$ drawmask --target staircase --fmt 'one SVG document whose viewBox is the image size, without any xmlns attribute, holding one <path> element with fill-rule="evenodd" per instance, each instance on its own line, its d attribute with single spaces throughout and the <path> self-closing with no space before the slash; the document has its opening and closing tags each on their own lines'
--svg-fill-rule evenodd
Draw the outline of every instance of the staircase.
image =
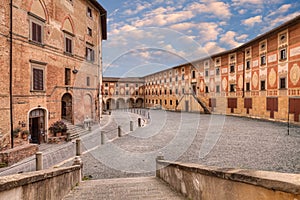
<svg viewBox="0 0 300 200">
<path fill-rule="evenodd" d="M 196 96 L 195 94 L 192 94 L 193 96 L 196 100 L 201 106 L 204 110 L 205 114 L 211 114 L 210 110 L 207 108 L 206 104 L 197 97 Z"/>
<path fill-rule="evenodd" d="M 89 133 L 89 131 L 84 129 L 83 127 L 74 125 L 69 122 L 70 121 L 63 120 L 65 124 L 66 124 L 68 128 L 67 133 L 70 133 L 70 140 L 72 140 L 78 138 L 82 135 L 84 135 L 88 133 Z"/>
<path fill-rule="evenodd" d="M 182 195 L 171 189 L 166 183 L 155 177 L 140 177 L 138 178 L 128 178 L 108 179 L 104 179 L 85 181 L 81 182 L 78 187 L 75 187 L 68 195 L 64 197 L 64 200 L 82 199 L 89 200 L 96 200 L 100 199 L 111 200 L 125 200 L 140 199 L 147 200 L 151 199 L 168 200 L 181 200 L 185 199 Z"/>
</svg>

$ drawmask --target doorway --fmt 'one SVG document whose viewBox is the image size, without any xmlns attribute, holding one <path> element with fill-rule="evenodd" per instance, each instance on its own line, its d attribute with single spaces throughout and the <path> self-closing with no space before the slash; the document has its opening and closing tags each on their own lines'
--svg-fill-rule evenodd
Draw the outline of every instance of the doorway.
<svg viewBox="0 0 300 200">
<path fill-rule="evenodd" d="M 66 120 L 68 121 L 72 121 L 72 97 L 69 93 L 65 93 L 62 98 L 61 103 L 61 118 Z"/>
<path fill-rule="evenodd" d="M 31 137 L 31 143 L 33 143 L 40 144 L 42 141 L 43 143 L 43 139 L 45 132 L 45 111 L 42 109 L 36 109 L 32 111 L 31 110 L 29 117 L 29 129 Z"/>
</svg>

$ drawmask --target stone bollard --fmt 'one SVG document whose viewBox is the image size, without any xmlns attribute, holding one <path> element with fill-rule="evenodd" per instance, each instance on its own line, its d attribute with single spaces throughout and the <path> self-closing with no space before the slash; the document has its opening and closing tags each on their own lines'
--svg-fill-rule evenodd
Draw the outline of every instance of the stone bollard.
<svg viewBox="0 0 300 200">
<path fill-rule="evenodd" d="M 82 176 L 78 179 L 81 180 L 83 176 L 83 163 L 80 157 L 81 156 L 75 156 L 75 158 L 73 164 L 74 165 L 79 165 L 81 168 L 80 173 L 81 171 L 80 176 Z"/>
<path fill-rule="evenodd" d="M 133 121 L 130 121 L 130 131 L 133 131 Z"/>
<path fill-rule="evenodd" d="M 43 170 L 43 157 L 42 152 L 37 152 L 36 155 L 36 171 Z"/>
<path fill-rule="evenodd" d="M 101 131 L 101 145 L 103 145 L 105 143 L 104 138 L 104 132 Z"/>
<path fill-rule="evenodd" d="M 158 163 L 159 160 L 164 160 L 164 156 L 163 155 L 159 155 L 158 157 L 157 155 L 156 162 L 156 177 L 160 177 L 160 174 L 159 169 L 163 166 L 159 164 Z"/>
<path fill-rule="evenodd" d="M 81 139 L 77 138 L 79 139 L 76 139 L 76 156 L 80 156 L 81 154 Z"/>
<path fill-rule="evenodd" d="M 148 119 L 150 119 L 150 113 L 148 111 Z"/>
<path fill-rule="evenodd" d="M 139 127 L 143 126 L 141 124 L 141 118 L 138 118 L 138 127 Z"/>
<path fill-rule="evenodd" d="M 121 137 L 121 126 L 118 126 L 118 137 Z"/>
<path fill-rule="evenodd" d="M 69 141 L 71 141 L 71 134 L 68 132 L 67 131 L 67 136 L 66 140 Z"/>
</svg>

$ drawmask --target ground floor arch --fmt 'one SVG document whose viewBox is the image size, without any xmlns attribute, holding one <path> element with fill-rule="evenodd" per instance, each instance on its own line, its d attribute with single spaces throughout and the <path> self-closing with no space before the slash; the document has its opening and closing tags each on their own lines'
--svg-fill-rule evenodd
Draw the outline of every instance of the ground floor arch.
<svg viewBox="0 0 300 200">
<path fill-rule="evenodd" d="M 31 110 L 29 113 L 29 125 L 30 139 L 32 143 L 41 144 L 39 143 L 44 142 L 44 140 L 43 139 L 46 133 L 47 128 L 46 125 L 46 110 L 41 108 L 36 108 L 38 109 Z"/>
<path fill-rule="evenodd" d="M 135 106 L 135 100 L 133 98 L 129 98 L 128 100 L 127 98 L 126 104 L 127 102 L 127 107 L 130 108 L 134 108 Z"/>
<path fill-rule="evenodd" d="M 66 120 L 68 121 L 72 121 L 73 116 L 72 107 L 72 95 L 68 93 L 66 93 L 62 96 L 61 105 L 61 118 Z"/>
<path fill-rule="evenodd" d="M 136 99 L 135 107 L 136 106 L 138 108 L 142 108 L 144 103 L 144 100 L 141 98 L 140 98 Z"/>
<path fill-rule="evenodd" d="M 116 109 L 121 109 L 126 108 L 125 100 L 123 98 L 119 98 L 118 100 L 117 98 L 116 105 Z"/>
</svg>

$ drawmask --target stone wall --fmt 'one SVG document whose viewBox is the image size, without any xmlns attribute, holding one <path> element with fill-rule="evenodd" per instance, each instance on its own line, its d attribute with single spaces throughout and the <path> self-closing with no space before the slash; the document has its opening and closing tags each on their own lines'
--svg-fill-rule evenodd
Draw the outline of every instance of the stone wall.
<svg viewBox="0 0 300 200">
<path fill-rule="evenodd" d="M 17 200 L 30 200 L 35 199 L 54 200 L 61 199 L 69 193 L 71 189 L 79 183 L 81 179 L 81 166 L 73 166 L 69 167 L 45 170 L 23 174 L 19 174 L 1 177 L 0 178 L 0 200 L 4 199 Z"/>
<path fill-rule="evenodd" d="M 198 200 L 216 200 L 220 199 L 241 200 L 300 200 L 300 174 L 291 174 L 262 171 L 254 171 L 238 169 L 223 169 L 212 167 L 203 166 L 196 164 L 192 164 L 172 163 L 167 161 L 159 160 L 157 162 L 157 171 L 156 176 L 167 182 L 170 186 L 190 199 Z"/>
<path fill-rule="evenodd" d="M 0 152 L 0 162 L 2 165 L 9 166 L 23 159 L 35 154 L 38 150 L 38 145 L 34 144 L 26 144 L 28 145 L 21 146 L 11 149 L 5 150 L 7 151 Z"/>
</svg>

